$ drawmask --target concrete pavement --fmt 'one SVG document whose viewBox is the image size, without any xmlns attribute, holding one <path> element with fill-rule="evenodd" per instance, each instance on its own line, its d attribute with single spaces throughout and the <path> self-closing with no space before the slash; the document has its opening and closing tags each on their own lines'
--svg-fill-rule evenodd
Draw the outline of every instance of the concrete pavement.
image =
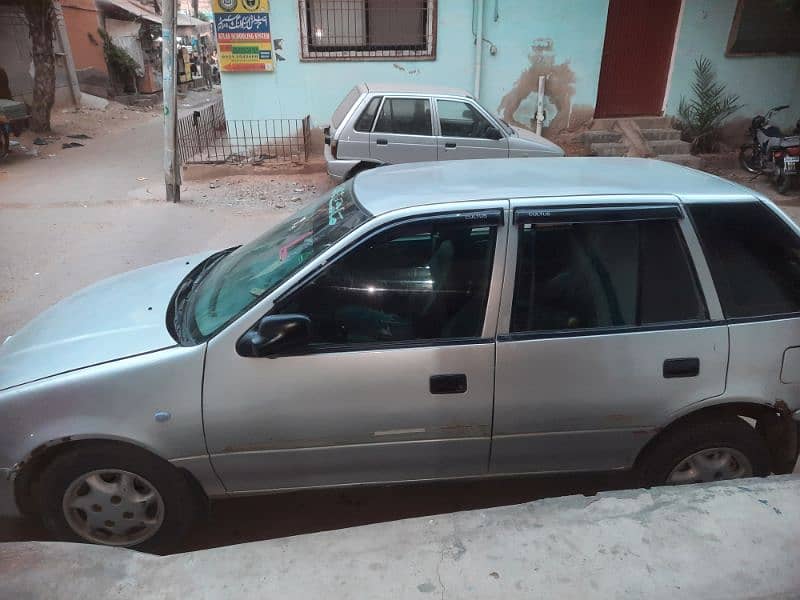
<svg viewBox="0 0 800 600">
<path fill-rule="evenodd" d="M 800 533 L 800 477 L 787 476 L 703 485 L 603 493 L 593 497 L 572 496 L 503 507 L 406 520 L 157 558 L 127 550 L 58 543 L 21 543 L 0 545 L 0 597 L 157 599 L 166 598 L 301 598 L 352 599 L 371 598 L 608 598 L 693 599 L 796 598 L 800 592 L 797 540 Z"/>
</svg>

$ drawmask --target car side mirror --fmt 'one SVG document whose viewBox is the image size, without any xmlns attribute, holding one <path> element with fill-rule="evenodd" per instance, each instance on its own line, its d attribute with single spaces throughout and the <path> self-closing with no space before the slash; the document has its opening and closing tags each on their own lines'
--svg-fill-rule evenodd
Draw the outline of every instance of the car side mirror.
<svg viewBox="0 0 800 600">
<path fill-rule="evenodd" d="M 239 355 L 246 357 L 265 357 L 272 356 L 307 345 L 311 338 L 311 321 L 307 316 L 298 314 L 282 314 L 262 317 L 256 325 L 239 338 L 236 345 L 236 350 Z"/>
<path fill-rule="evenodd" d="M 499 140 L 503 138 L 503 134 L 495 127 L 489 127 L 486 132 L 487 138 L 493 140 Z"/>
</svg>

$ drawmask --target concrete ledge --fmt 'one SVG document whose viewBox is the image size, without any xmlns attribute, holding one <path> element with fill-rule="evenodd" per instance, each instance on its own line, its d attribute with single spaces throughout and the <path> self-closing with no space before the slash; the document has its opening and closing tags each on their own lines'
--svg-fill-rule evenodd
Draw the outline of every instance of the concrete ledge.
<svg viewBox="0 0 800 600">
<path fill-rule="evenodd" d="M 799 593 L 800 477 L 785 476 L 688 487 L 601 493 L 593 497 L 574 496 L 537 501 L 526 504 L 399 521 L 163 557 L 150 556 L 126 550 L 57 543 L 21 543 L 0 545 L 0 597 L 5 598 L 234 598 L 419 598 L 686 598 L 790 598 Z"/>
</svg>

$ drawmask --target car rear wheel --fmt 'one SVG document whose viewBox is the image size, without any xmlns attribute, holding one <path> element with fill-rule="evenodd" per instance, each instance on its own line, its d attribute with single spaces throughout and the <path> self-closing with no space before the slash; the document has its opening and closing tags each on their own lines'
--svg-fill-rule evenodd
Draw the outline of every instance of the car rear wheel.
<svg viewBox="0 0 800 600">
<path fill-rule="evenodd" d="M 699 483 L 768 475 L 770 467 L 768 448 L 761 437 L 748 423 L 737 417 L 726 416 L 712 420 L 689 422 L 663 434 L 641 457 L 638 464 L 644 485 L 677 485 L 691 483 Z"/>
<path fill-rule="evenodd" d="M 167 463 L 140 449 L 109 444 L 99 444 L 83 449 L 79 447 L 58 456 L 49 464 L 40 477 L 38 491 L 42 519 L 46 528 L 58 539 L 132 548 L 148 551 L 166 551 L 181 538 L 197 513 L 198 501 L 182 473 Z"/>
</svg>

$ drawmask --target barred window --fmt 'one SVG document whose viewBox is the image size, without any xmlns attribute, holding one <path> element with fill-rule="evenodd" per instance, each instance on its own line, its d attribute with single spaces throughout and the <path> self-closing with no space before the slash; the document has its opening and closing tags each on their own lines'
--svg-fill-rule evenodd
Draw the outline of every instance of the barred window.
<svg viewBox="0 0 800 600">
<path fill-rule="evenodd" d="M 302 41 L 302 58 L 306 60 L 345 60 L 349 59 L 374 60 L 402 58 L 407 59 L 435 59 L 436 34 L 435 19 L 436 0 L 298 0 Z"/>
</svg>

